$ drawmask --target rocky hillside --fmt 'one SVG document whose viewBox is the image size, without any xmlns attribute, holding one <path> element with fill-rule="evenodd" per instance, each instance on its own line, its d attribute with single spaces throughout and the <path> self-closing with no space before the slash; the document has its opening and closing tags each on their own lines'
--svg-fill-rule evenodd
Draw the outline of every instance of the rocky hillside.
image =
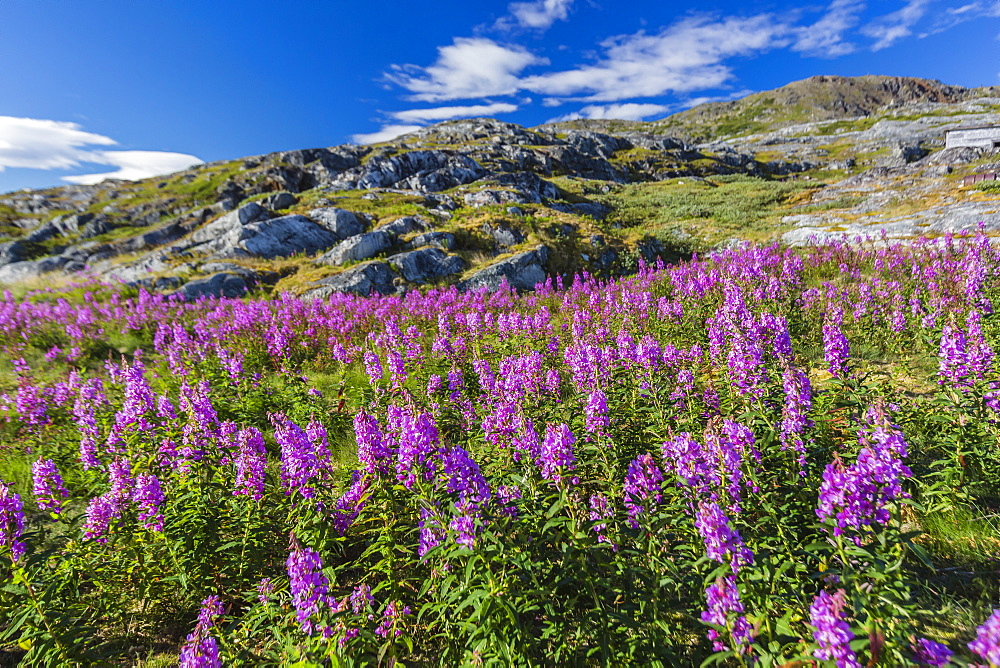
<svg viewBox="0 0 1000 668">
<path fill-rule="evenodd" d="M 442 123 L 380 145 L 299 150 L 205 165 L 157 179 L 0 194 L 0 283 L 56 284 L 88 277 L 185 295 L 241 295 L 248 289 L 297 292 L 321 298 L 333 292 L 398 293 L 423 285 L 497 286 L 504 280 L 521 290 L 550 276 L 581 271 L 609 275 L 634 270 L 640 258 L 672 257 L 743 238 L 801 243 L 808 237 L 887 233 L 896 236 L 970 229 L 981 220 L 1000 229 L 998 193 L 957 187 L 963 174 L 996 168 L 1000 157 L 975 150 L 942 151 L 946 128 L 1000 123 L 1000 89 L 965 89 L 917 79 L 817 77 L 735 102 L 703 106 L 654 123 L 597 122 L 549 125 L 533 129 L 486 119 Z"/>
</svg>

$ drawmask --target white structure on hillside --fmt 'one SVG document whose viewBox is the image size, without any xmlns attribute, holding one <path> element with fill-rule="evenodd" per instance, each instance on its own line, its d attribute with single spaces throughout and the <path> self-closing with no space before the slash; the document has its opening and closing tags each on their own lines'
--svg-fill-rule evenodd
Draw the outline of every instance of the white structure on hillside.
<svg viewBox="0 0 1000 668">
<path fill-rule="evenodd" d="M 979 126 L 953 129 L 946 132 L 946 148 L 965 147 L 971 147 L 991 149 L 1000 149 L 1000 126 Z"/>
</svg>

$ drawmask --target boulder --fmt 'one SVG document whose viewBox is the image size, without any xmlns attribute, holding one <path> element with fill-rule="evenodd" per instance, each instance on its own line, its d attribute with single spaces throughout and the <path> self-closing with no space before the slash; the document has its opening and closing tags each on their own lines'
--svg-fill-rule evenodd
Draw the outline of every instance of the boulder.
<svg viewBox="0 0 1000 668">
<path fill-rule="evenodd" d="M 460 257 L 448 254 L 438 248 L 427 248 L 394 255 L 388 258 L 389 264 L 401 274 L 407 281 L 420 284 L 427 283 L 435 279 L 459 273 L 465 269 L 465 263 Z"/>
<path fill-rule="evenodd" d="M 220 236 L 196 247 L 197 250 L 210 252 L 216 259 L 243 257 L 275 258 L 300 253 L 312 254 L 326 249 L 335 244 L 337 239 L 331 232 L 301 215 L 288 215 L 277 218 L 261 220 L 242 225 L 232 226 Z"/>
<path fill-rule="evenodd" d="M 236 230 L 245 225 L 268 218 L 268 212 L 256 202 L 251 202 L 225 214 L 214 221 L 192 233 L 190 237 L 191 244 L 199 244 L 213 241 Z"/>
<path fill-rule="evenodd" d="M 382 294 L 390 294 L 397 291 L 394 283 L 399 277 L 385 262 L 369 262 L 316 282 L 320 287 L 312 289 L 301 295 L 305 299 L 324 299 L 334 293 L 350 293 L 366 296 L 373 293 Z"/>
<path fill-rule="evenodd" d="M 317 258 L 317 263 L 340 266 L 348 262 L 370 259 L 392 247 L 392 237 L 382 229 L 367 233 L 353 236 L 337 244 L 334 248 Z"/>
<path fill-rule="evenodd" d="M 410 249 L 416 249 L 425 246 L 432 246 L 448 250 L 454 248 L 456 240 L 453 234 L 446 232 L 434 231 L 418 235 L 411 240 L 407 245 Z"/>
<path fill-rule="evenodd" d="M 0 283 L 13 283 L 35 278 L 43 274 L 61 269 L 72 260 L 63 256 L 52 256 L 39 259 L 16 262 L 0 267 Z"/>
<path fill-rule="evenodd" d="M 395 220 L 387 224 L 381 226 L 377 229 L 394 236 L 400 236 L 415 232 L 427 230 L 430 226 L 425 220 L 417 216 L 407 216 Z"/>
<path fill-rule="evenodd" d="M 523 252 L 497 262 L 477 272 L 458 285 L 460 290 L 467 290 L 480 288 L 497 289 L 501 286 L 504 280 L 512 287 L 520 291 L 532 291 L 537 284 L 545 281 L 547 277 L 544 266 L 548 259 L 549 250 L 547 246 L 541 245 L 530 251 Z"/>
<path fill-rule="evenodd" d="M 323 207 L 310 210 L 306 213 L 308 217 L 332 233 L 340 240 L 360 234 L 364 232 L 365 226 L 355 213 L 347 210 L 334 207 Z"/>
<path fill-rule="evenodd" d="M 203 297 L 220 297 L 235 298 L 243 296 L 247 290 L 247 284 L 244 278 L 234 273 L 222 272 L 207 278 L 193 280 L 183 285 L 175 294 L 189 300 L 193 300 Z"/>
<path fill-rule="evenodd" d="M 515 190 L 503 190 L 486 188 L 463 196 L 463 200 L 467 206 L 477 208 L 485 206 L 514 204 L 539 203 L 538 197 L 531 197 Z"/>
<path fill-rule="evenodd" d="M 524 234 L 504 224 L 492 225 L 485 223 L 482 227 L 482 231 L 493 239 L 497 246 L 501 248 L 509 248 L 525 241 L 526 238 Z"/>
<path fill-rule="evenodd" d="M 282 191 L 268 195 L 260 200 L 259 204 L 267 209 L 274 211 L 287 209 L 295 205 L 297 200 L 293 194 L 286 191 Z"/>
<path fill-rule="evenodd" d="M 437 192 L 475 181 L 486 175 L 486 171 L 473 159 L 465 155 L 433 150 L 420 150 L 382 157 L 374 155 L 364 164 L 337 175 L 329 184 L 332 189 L 368 189 L 392 186 L 422 191 Z"/>
<path fill-rule="evenodd" d="M 29 252 L 29 246 L 19 239 L 18 240 L 0 243 L 0 266 L 7 265 L 12 263 L 26 260 Z"/>
</svg>

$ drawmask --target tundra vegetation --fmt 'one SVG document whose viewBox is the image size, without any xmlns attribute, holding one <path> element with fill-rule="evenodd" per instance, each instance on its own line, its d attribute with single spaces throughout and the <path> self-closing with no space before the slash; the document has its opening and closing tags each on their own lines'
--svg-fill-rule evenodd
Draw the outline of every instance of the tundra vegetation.
<svg viewBox="0 0 1000 668">
<path fill-rule="evenodd" d="M 747 244 L 617 279 L 551 280 L 532 293 L 439 288 L 371 299 L 338 293 L 325 300 L 205 298 L 195 301 L 90 283 L 5 295 L 0 303 L 4 419 L 0 460 L 0 648 L 23 665 L 295 665 L 759 665 L 1000 665 L 1000 632 L 997 507 L 1000 500 L 1000 367 L 995 357 L 1000 253 L 983 234 L 890 244 L 831 244 L 793 249 Z"/>
</svg>

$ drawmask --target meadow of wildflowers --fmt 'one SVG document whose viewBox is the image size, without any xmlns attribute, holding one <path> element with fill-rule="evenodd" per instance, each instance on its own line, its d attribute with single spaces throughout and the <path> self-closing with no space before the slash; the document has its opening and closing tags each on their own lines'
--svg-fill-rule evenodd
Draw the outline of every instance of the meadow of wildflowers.
<svg viewBox="0 0 1000 668">
<path fill-rule="evenodd" d="M 0 300 L 3 381 L 0 471 L 0 650 L 31 665 L 133 665 L 170 656 L 182 666 L 265 665 L 776 665 L 885 666 L 1000 665 L 1000 538 L 990 521 L 1000 500 L 1000 362 L 994 357 L 1000 252 L 981 236 L 885 245 L 828 245 L 803 249 L 745 246 L 608 282 L 581 276 L 540 286 L 535 293 L 435 290 L 402 297 L 183 301 L 94 284 Z"/>
</svg>

